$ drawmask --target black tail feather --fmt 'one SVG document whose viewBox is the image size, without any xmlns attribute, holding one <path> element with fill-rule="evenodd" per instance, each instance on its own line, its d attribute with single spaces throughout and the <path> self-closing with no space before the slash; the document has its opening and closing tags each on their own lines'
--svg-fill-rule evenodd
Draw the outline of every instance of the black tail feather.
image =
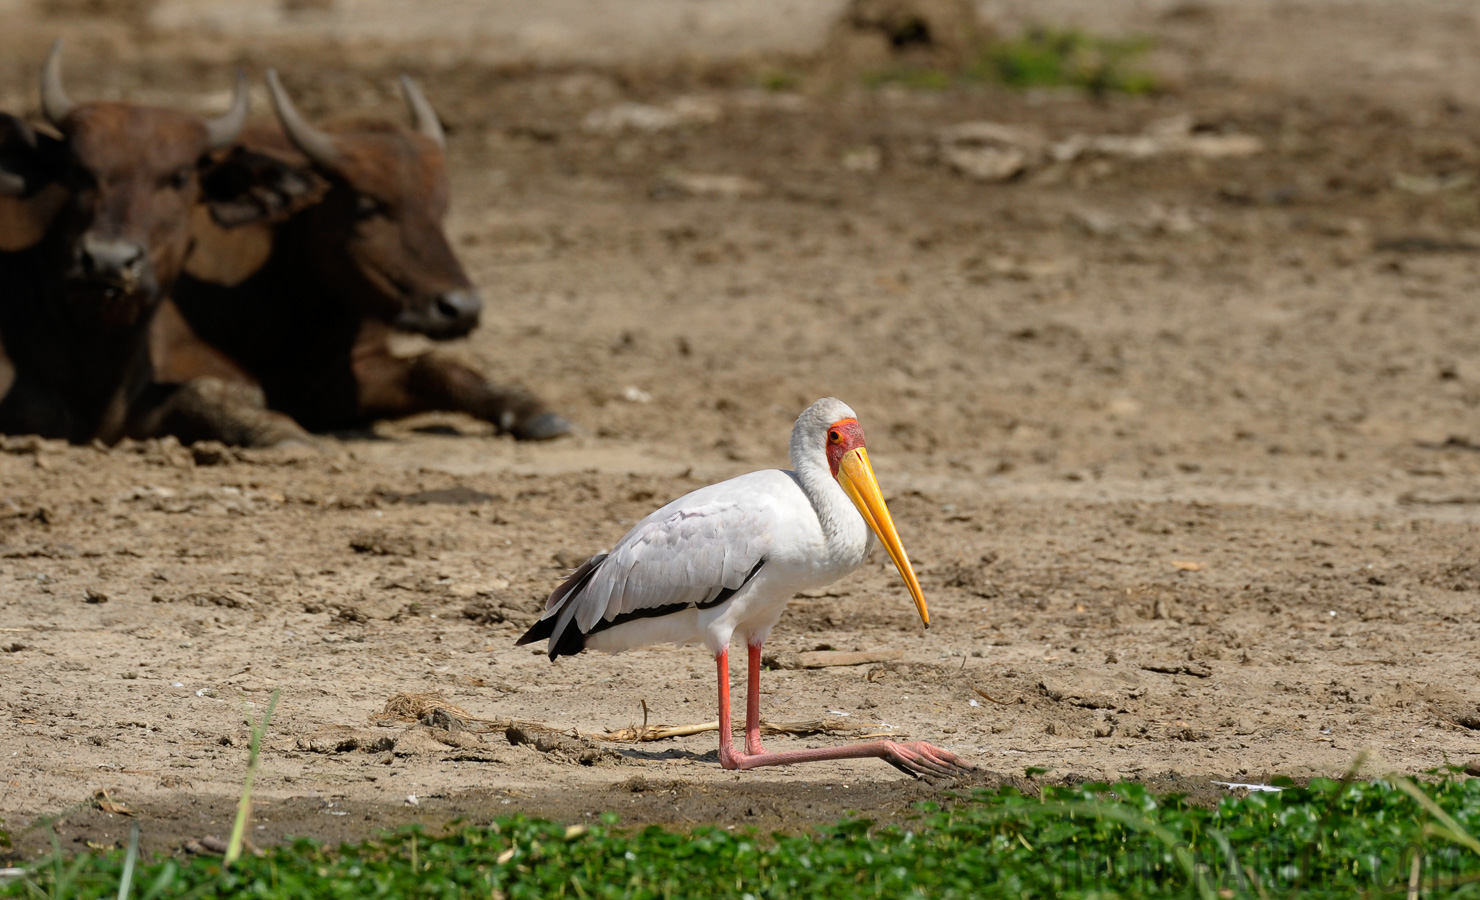
<svg viewBox="0 0 1480 900">
<path fill-rule="evenodd" d="M 548 656 L 552 662 L 559 656 L 576 655 L 586 648 L 586 635 L 571 623 L 558 636 L 552 639 L 548 647 Z"/>
<path fill-rule="evenodd" d="M 593 556 L 580 566 L 552 592 L 546 603 L 546 612 L 527 632 L 516 641 L 516 646 L 522 646 L 541 640 L 550 640 L 548 654 L 551 661 L 562 655 L 575 655 L 585 648 L 585 635 L 577 628 L 565 627 L 559 636 L 553 636 L 557 622 L 561 620 L 560 610 L 569 603 L 573 602 L 608 554 L 602 553 Z"/>
<path fill-rule="evenodd" d="M 523 646 L 539 640 L 547 639 L 553 631 L 555 618 L 551 616 L 539 619 L 523 636 L 516 641 L 515 646 Z"/>
</svg>

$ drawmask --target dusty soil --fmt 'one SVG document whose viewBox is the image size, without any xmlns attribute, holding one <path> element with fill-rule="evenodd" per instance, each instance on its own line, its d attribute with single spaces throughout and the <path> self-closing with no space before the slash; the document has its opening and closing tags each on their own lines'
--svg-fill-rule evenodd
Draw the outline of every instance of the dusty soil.
<svg viewBox="0 0 1480 900">
<path fill-rule="evenodd" d="M 1154 98 L 874 89 L 762 53 L 753 64 L 467 65 L 417 69 L 414 55 L 339 42 L 276 59 L 272 39 L 81 23 L 65 3 L 20 18 L 4 39 L 9 104 L 32 109 L 28 80 L 50 32 L 68 33 L 70 89 L 207 105 L 224 60 L 280 64 L 310 113 L 396 109 L 392 62 L 418 70 L 449 125 L 456 202 L 450 230 L 492 307 L 481 330 L 448 350 L 536 388 L 583 427 L 577 438 L 521 447 L 458 417 L 428 417 L 328 439 L 323 453 L 223 453 L 158 443 L 101 450 L 7 438 L 0 466 L 0 826 L 29 854 L 51 815 L 64 841 L 118 842 L 127 823 L 89 802 L 97 790 L 138 812 L 150 850 L 225 831 L 246 764 L 246 719 L 282 691 L 263 759 L 255 840 L 353 837 L 402 822 L 479 821 L 516 810 L 573 822 L 612 809 L 626 821 L 790 827 L 856 810 L 885 819 L 965 785 L 923 785 L 874 762 L 726 774 L 708 734 L 646 744 L 511 745 L 500 726 L 457 732 L 375 718 L 394 694 L 434 692 L 477 719 L 534 721 L 580 736 L 641 723 L 687 724 L 714 717 L 713 663 L 699 650 L 670 648 L 551 662 L 512 643 L 565 570 L 665 500 L 719 477 L 783 463 L 787 432 L 799 408 L 832 393 L 860 410 L 880 477 L 929 598 L 935 625 L 926 633 L 884 558 L 821 595 L 797 598 L 774 635 L 775 650 L 900 650 L 893 663 L 766 673 L 765 717 L 879 723 L 956 750 L 982 767 L 980 782 L 1136 778 L 1212 797 L 1211 781 L 1342 773 L 1364 754 L 1368 772 L 1465 762 L 1476 752 L 1480 488 L 1480 115 L 1473 52 L 1480 22 L 1469 5 L 1385 4 L 1139 4 L 1121 27 L 1154 34 L 1172 91 Z M 977 181 L 952 167 L 941 129 L 982 120 L 1038 130 L 1044 147 L 1082 136 L 1147 135 L 1146 151 L 1037 152 L 1009 182 Z M 793 65 L 794 89 L 758 90 L 756 72 Z M 776 748 L 844 740 L 772 737 Z M 992 3 L 1006 22 L 1028 7 Z"/>
</svg>

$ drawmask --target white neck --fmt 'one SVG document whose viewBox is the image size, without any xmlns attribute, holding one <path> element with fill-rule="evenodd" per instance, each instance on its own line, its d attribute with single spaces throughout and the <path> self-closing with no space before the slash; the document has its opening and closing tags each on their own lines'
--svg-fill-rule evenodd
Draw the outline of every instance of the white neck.
<svg viewBox="0 0 1480 900">
<path fill-rule="evenodd" d="M 829 543 L 859 544 L 861 549 L 867 546 L 868 532 L 862 516 L 831 473 L 826 451 L 826 435 L 828 426 L 839 419 L 854 417 L 853 411 L 838 401 L 829 399 L 816 402 L 799 416 L 791 435 L 789 453 L 794 471 L 817 516 Z"/>
</svg>

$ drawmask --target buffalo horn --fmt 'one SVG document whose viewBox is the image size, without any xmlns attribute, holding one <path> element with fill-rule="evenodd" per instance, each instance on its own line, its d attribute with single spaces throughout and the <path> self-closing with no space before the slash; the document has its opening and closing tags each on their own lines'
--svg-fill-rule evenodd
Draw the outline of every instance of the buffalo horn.
<svg viewBox="0 0 1480 900">
<path fill-rule="evenodd" d="M 268 69 L 267 80 L 273 104 L 280 122 L 288 136 L 296 147 L 318 165 L 332 169 L 339 157 L 339 152 L 329 134 L 307 123 L 293 105 L 274 70 Z"/>
<path fill-rule="evenodd" d="M 47 119 L 55 126 L 60 127 L 62 122 L 76 106 L 68 96 L 62 84 L 61 73 L 61 59 L 62 41 L 59 37 L 53 44 L 43 66 L 41 81 L 41 98 L 43 111 Z"/>
<path fill-rule="evenodd" d="M 207 129 L 209 145 L 212 149 L 219 149 L 233 144 L 239 136 L 245 124 L 248 110 L 248 98 L 247 79 L 245 73 L 238 69 L 234 86 L 232 104 L 226 113 L 205 123 Z"/>
<path fill-rule="evenodd" d="M 439 148 L 445 149 L 445 136 L 437 115 L 417 84 L 409 75 L 401 74 L 400 83 L 405 100 L 412 114 L 415 127 L 422 134 L 436 143 Z"/>
</svg>

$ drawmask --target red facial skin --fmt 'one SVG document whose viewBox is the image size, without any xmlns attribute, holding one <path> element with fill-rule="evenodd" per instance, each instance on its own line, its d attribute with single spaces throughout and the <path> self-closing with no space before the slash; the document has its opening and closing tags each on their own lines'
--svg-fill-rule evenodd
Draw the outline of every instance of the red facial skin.
<svg viewBox="0 0 1480 900">
<path fill-rule="evenodd" d="M 856 448 L 861 448 L 865 446 L 864 434 L 861 426 L 856 418 L 845 418 L 835 422 L 829 427 L 826 448 L 830 468 L 833 478 L 837 477 L 841 460 L 846 453 Z"/>
</svg>

